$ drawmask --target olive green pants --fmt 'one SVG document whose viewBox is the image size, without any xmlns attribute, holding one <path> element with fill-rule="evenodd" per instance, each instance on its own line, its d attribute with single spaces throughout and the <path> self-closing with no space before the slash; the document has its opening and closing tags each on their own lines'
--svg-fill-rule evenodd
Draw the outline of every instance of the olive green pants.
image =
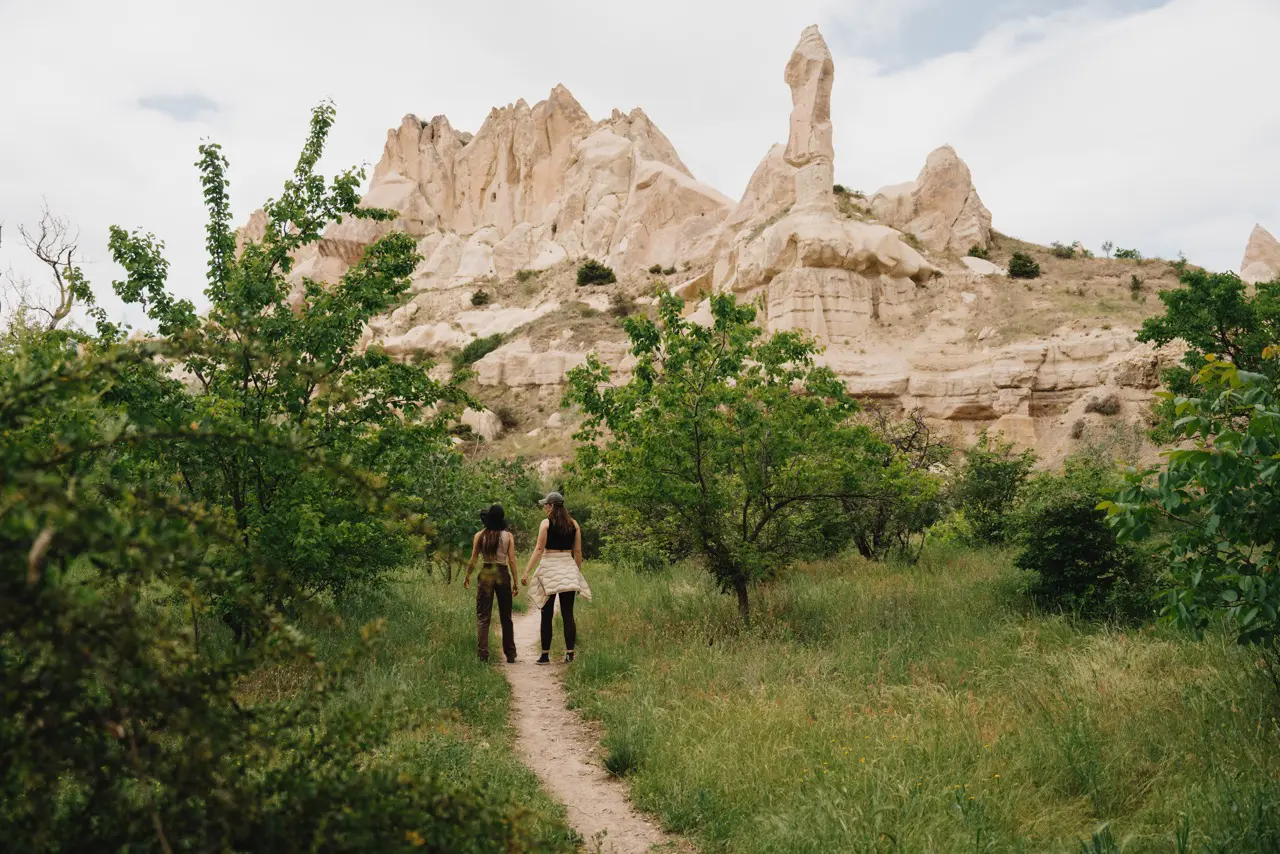
<svg viewBox="0 0 1280 854">
<path fill-rule="evenodd" d="M 496 594 L 501 624 L 502 648 L 508 662 L 515 661 L 516 651 L 512 618 L 512 591 L 509 570 L 505 565 L 485 564 L 479 573 L 477 587 L 478 656 L 483 662 L 489 659 L 489 638 L 493 601 Z"/>
</svg>

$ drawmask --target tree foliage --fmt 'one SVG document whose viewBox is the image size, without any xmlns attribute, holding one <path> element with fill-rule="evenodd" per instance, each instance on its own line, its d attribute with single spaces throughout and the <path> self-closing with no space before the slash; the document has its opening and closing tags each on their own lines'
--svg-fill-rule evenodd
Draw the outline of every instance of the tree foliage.
<svg viewBox="0 0 1280 854">
<path fill-rule="evenodd" d="M 1280 341 L 1280 282 L 1260 284 L 1252 290 L 1234 273 L 1212 273 L 1183 264 L 1179 268 L 1180 287 L 1160 292 L 1159 297 L 1165 307 L 1165 314 L 1145 320 L 1137 340 L 1161 346 L 1178 340 L 1188 347 L 1179 365 L 1166 369 L 1161 376 L 1165 388 L 1176 396 L 1200 396 L 1193 388 L 1192 379 L 1207 365 L 1210 354 L 1229 361 L 1242 371 L 1262 374 L 1274 381 L 1280 377 L 1280 364 L 1262 357 L 1265 347 Z M 1156 437 L 1167 442 L 1175 437 L 1169 426 L 1176 420 L 1173 398 L 1165 398 L 1155 406 L 1160 423 Z"/>
<path fill-rule="evenodd" d="M 851 421 L 856 405 L 832 371 L 814 364 L 815 344 L 792 331 L 765 336 L 754 323 L 755 309 L 723 294 L 711 298 L 712 324 L 706 328 L 682 317 L 683 301 L 668 294 L 660 299 L 657 322 L 639 316 L 622 320 L 638 362 L 628 384 L 610 385 L 610 370 L 593 357 L 570 373 L 566 402 L 579 405 L 584 413 L 576 469 L 638 529 L 661 540 L 670 555 L 698 555 L 724 590 L 736 593 L 742 618 L 749 621 L 748 585 L 820 545 L 817 521 L 839 515 L 839 500 L 870 494 L 874 465 L 866 451 L 877 443 L 868 427 Z"/>
<path fill-rule="evenodd" d="M 1095 459 L 1068 458 L 1061 473 L 1043 473 L 1031 479 L 1023 489 L 1015 516 L 1014 539 L 1019 548 L 1015 563 L 1019 568 L 1036 573 L 1030 588 L 1031 597 L 1044 608 L 1068 610 L 1091 618 L 1132 619 L 1150 613 L 1149 588 L 1146 566 L 1141 555 L 1130 545 L 1120 543 L 1099 503 L 1105 501 L 1119 484 L 1119 473 Z"/>
<path fill-rule="evenodd" d="M 301 635 L 240 572 L 229 572 L 221 554 L 241 549 L 239 530 L 222 508 L 193 499 L 134 454 L 139 445 L 193 453 L 214 441 L 228 448 L 252 437 L 212 435 L 202 423 L 176 427 L 131 417 L 132 391 L 141 376 L 159 373 L 150 349 L 53 331 L 0 354 L 0 753 L 0 833 L 27 851 L 424 850 L 441 852 L 531 850 L 533 836 L 526 819 L 480 794 L 392 767 L 374 758 L 386 746 L 387 726 L 361 708 L 330 709 L 323 700 L 340 684 L 341 662 L 319 663 Z M 213 642 L 199 630 L 210 624 L 213 598 L 251 614 L 261 630 L 244 646 Z M 296 688 L 279 701 L 247 702 L 240 682 L 265 667 L 285 671 Z M 335 470 L 323 450 L 293 445 L 298 470 Z"/>
<path fill-rule="evenodd" d="M 956 497 L 976 544 L 991 545 L 1004 543 L 1011 533 L 1011 515 L 1020 491 L 1035 463 L 1035 456 L 1030 450 L 1014 454 L 1013 443 L 993 439 L 983 430 L 975 444 L 965 451 L 965 461 L 956 485 Z"/>
<path fill-rule="evenodd" d="M 198 164 L 209 220 L 206 230 L 208 313 L 198 318 L 191 303 L 169 294 L 163 245 L 150 234 L 111 229 L 110 249 L 128 277 L 113 284 L 123 301 L 141 305 L 162 336 L 161 351 L 185 370 L 186 390 L 173 379 L 150 403 L 153 417 L 175 429 L 191 423 L 207 427 L 209 441 L 165 453 L 154 462 L 175 472 L 187 497 L 224 509 L 236 525 L 238 548 L 220 551 L 219 558 L 228 572 L 255 573 L 255 583 L 276 606 L 289 607 L 322 593 L 337 594 L 372 581 L 411 555 L 413 526 L 365 510 L 358 489 L 320 469 L 301 469 L 289 448 L 304 446 L 385 478 L 399 448 L 425 454 L 445 446 L 445 415 L 434 408 L 463 398 L 459 391 L 430 379 L 427 364 L 396 363 L 377 347 L 358 348 L 366 321 L 388 308 L 408 288 L 408 277 L 420 259 L 411 236 L 392 232 L 373 243 L 337 283 L 325 286 L 304 278 L 295 286 L 290 277 L 296 252 L 319 240 L 325 226 L 348 216 L 387 221 L 394 212 L 358 207 L 359 170 L 343 172 L 330 183 L 314 172 L 335 114 L 331 105 L 321 105 L 313 115 L 310 133 L 294 172 L 280 196 L 264 205 L 268 221 L 262 242 L 249 242 L 238 258 L 230 219 L 226 160 L 216 144 L 202 145 Z M 225 616 L 241 634 L 254 627 L 230 607 Z M 254 442 L 223 440 L 224 436 L 255 436 Z"/>
<path fill-rule="evenodd" d="M 879 469 L 875 472 L 875 489 L 864 496 L 843 498 L 840 503 L 844 513 L 843 525 L 861 556 L 877 561 L 894 552 L 903 557 L 912 558 L 913 537 L 920 536 L 916 555 L 923 546 L 925 531 L 942 517 L 947 500 L 945 479 L 940 473 L 951 458 L 954 450 L 950 444 L 940 439 L 919 411 L 911 411 L 902 418 L 892 418 L 879 408 L 870 410 L 867 422 L 877 440 L 866 446 L 868 462 Z"/>
<path fill-rule="evenodd" d="M 1200 396 L 1188 397 L 1165 392 L 1175 411 L 1174 432 L 1186 445 L 1166 452 L 1164 469 L 1130 470 L 1126 484 L 1113 500 L 1101 503 L 1123 540 L 1154 536 L 1169 565 L 1169 586 L 1163 600 L 1162 614 L 1179 623 L 1199 630 L 1222 616 L 1231 620 L 1242 642 L 1260 642 L 1275 650 L 1280 633 L 1280 580 L 1276 579 L 1280 561 L 1280 407 L 1273 382 L 1263 374 L 1245 371 L 1212 355 L 1191 380 Z"/>
</svg>

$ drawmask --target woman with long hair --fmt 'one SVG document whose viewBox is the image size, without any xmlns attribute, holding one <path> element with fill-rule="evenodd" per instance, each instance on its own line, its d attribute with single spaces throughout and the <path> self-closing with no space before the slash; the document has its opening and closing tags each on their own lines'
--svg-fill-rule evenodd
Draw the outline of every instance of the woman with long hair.
<svg viewBox="0 0 1280 854">
<path fill-rule="evenodd" d="M 500 615 L 503 651 L 508 663 L 515 663 L 516 651 L 512 618 L 512 600 L 518 593 L 519 586 L 515 570 L 517 563 L 513 534 L 507 529 L 504 511 L 501 505 L 496 504 L 479 514 L 484 528 L 473 537 L 473 550 L 466 568 L 464 588 L 469 588 L 472 572 L 478 558 L 483 560 L 477 586 L 477 600 L 478 654 L 481 661 L 489 661 L 489 636 L 493 601 L 496 595 Z"/>
<path fill-rule="evenodd" d="M 541 654 L 537 664 L 549 664 L 555 602 L 559 598 L 566 652 L 565 663 L 574 661 L 576 630 L 573 611 L 576 594 L 581 593 L 586 600 L 591 600 L 591 591 L 581 571 L 583 561 L 581 529 L 566 509 L 563 496 L 557 492 L 552 492 L 539 502 L 545 509 L 547 517 L 540 525 L 536 546 L 524 572 L 524 585 L 529 588 L 532 605 L 541 608 Z M 530 576 L 536 566 L 537 572 Z"/>
</svg>

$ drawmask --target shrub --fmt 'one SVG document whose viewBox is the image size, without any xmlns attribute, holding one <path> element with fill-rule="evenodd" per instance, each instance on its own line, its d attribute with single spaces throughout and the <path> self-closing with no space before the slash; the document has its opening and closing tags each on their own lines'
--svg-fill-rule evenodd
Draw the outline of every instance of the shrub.
<svg viewBox="0 0 1280 854">
<path fill-rule="evenodd" d="M 974 542 L 978 544 L 997 544 L 1005 542 L 1009 534 L 1008 520 L 1020 491 L 1035 462 L 1035 456 L 1030 450 L 1014 454 L 1012 443 L 991 439 L 984 430 L 975 444 L 965 451 L 965 462 L 956 486 L 958 502 L 973 533 Z"/>
<path fill-rule="evenodd" d="M 1041 272 L 1039 264 L 1030 256 L 1023 253 L 1015 252 L 1012 256 L 1008 268 L 1009 277 L 1023 279 L 1034 279 L 1040 276 Z"/>
<path fill-rule="evenodd" d="M 613 316 L 620 318 L 626 317 L 636 312 L 637 306 L 634 298 L 628 294 L 621 292 L 616 292 L 610 296 L 610 311 Z"/>
<path fill-rule="evenodd" d="M 1055 242 L 1051 244 L 1051 253 L 1056 257 L 1062 259 L 1070 259 L 1075 257 L 1076 252 L 1073 246 L 1063 244 L 1059 242 Z"/>
<path fill-rule="evenodd" d="M 1085 413 L 1095 413 L 1107 416 L 1113 416 L 1119 413 L 1121 409 L 1121 402 L 1118 396 L 1114 393 L 1110 393 L 1100 396 L 1095 394 L 1086 404 Z"/>
<path fill-rule="evenodd" d="M 1135 249 L 1127 249 L 1117 248 L 1114 252 L 1114 258 L 1122 260 L 1134 260 L 1141 261 L 1143 257 L 1139 250 Z"/>
<path fill-rule="evenodd" d="M 486 337 L 473 339 L 454 358 L 453 363 L 455 370 L 471 365 L 498 348 L 502 343 L 502 334 L 494 334 Z"/>
<path fill-rule="evenodd" d="M 1130 286 L 1131 298 L 1136 301 L 1140 296 L 1143 284 L 1143 281 L 1136 275 L 1131 275 Z"/>
<path fill-rule="evenodd" d="M 838 195 L 845 195 L 851 193 L 844 185 L 840 184 L 835 184 L 833 187 L 833 192 Z"/>
<path fill-rule="evenodd" d="M 232 515 L 216 512 L 149 461 L 129 460 L 136 443 L 185 459 L 212 445 L 247 454 L 262 435 L 217 435 L 221 424 L 159 425 L 130 409 L 144 382 L 159 379 L 152 353 L 123 344 L 63 338 L 0 358 L 0 506 L 22 509 L 0 514 L 0 694 L 4 697 L 0 733 L 0 833 L 24 851 L 225 851 L 278 850 L 357 851 L 436 851 L 530 851 L 536 846 L 530 820 L 476 788 L 456 788 L 391 763 L 388 723 L 360 704 L 330 704 L 326 699 L 342 690 L 342 666 L 318 661 L 302 632 L 258 591 L 258 579 L 275 572 L 258 550 L 250 553 L 243 573 L 220 571 L 210 560 L 243 540 Z M 233 602 L 265 632 L 249 634 L 238 647 L 213 631 L 217 602 Z M 303 441 L 283 449 L 302 471 L 341 467 L 323 446 Z M 245 682 L 264 676 L 287 689 L 246 697 Z M 391 515 L 372 501 L 362 508 L 385 537 Z M 358 495 L 379 491 L 374 483 L 351 471 Z"/>
<path fill-rule="evenodd" d="M 613 283 L 617 281 L 615 273 L 610 267 L 592 259 L 588 259 L 577 269 L 577 285 L 582 286 Z"/>
<path fill-rule="evenodd" d="M 1102 503 L 1122 539 L 1140 540 L 1156 534 L 1156 547 L 1169 566 L 1169 588 L 1163 596 L 1162 614 L 1176 623 L 1199 630 L 1225 617 L 1242 643 L 1259 643 L 1269 655 L 1273 678 L 1280 682 L 1277 657 L 1280 651 L 1280 584 L 1276 578 L 1280 560 L 1280 489 L 1276 489 L 1280 455 L 1280 404 L 1273 381 L 1211 357 L 1193 380 L 1198 397 L 1176 397 L 1175 438 L 1186 445 L 1167 452 L 1165 468 L 1128 472 L 1126 485 L 1111 502 Z M 1280 349 L 1272 345 L 1263 356 L 1280 355 Z"/>
<path fill-rule="evenodd" d="M 974 243 L 970 248 L 967 254 L 968 256 L 978 258 L 985 260 L 990 260 L 990 254 L 989 250 Z"/>
<path fill-rule="evenodd" d="M 478 307 L 488 305 L 491 300 L 490 294 L 483 290 L 477 290 L 472 295 L 470 300 L 472 305 Z"/>
<path fill-rule="evenodd" d="M 1119 484 L 1118 473 L 1101 467 L 1094 460 L 1068 459 L 1061 474 L 1042 474 L 1032 479 L 1026 486 L 1015 517 L 1016 540 L 1020 548 L 1014 562 L 1019 568 L 1036 573 L 1029 592 L 1039 607 L 1076 612 L 1090 618 L 1135 618 L 1151 613 L 1149 576 L 1142 556 L 1133 548 L 1118 542 L 1115 531 L 1108 525 L 1106 512 L 1097 508 Z"/>
<path fill-rule="evenodd" d="M 1077 418 L 1073 423 L 1070 430 L 1070 437 L 1077 440 L 1081 439 L 1084 435 L 1086 424 L 1085 419 Z"/>
<path fill-rule="evenodd" d="M 494 411 L 498 417 L 502 425 L 504 430 L 509 431 L 514 429 L 519 426 L 520 422 L 519 418 L 514 411 L 509 405 L 503 404 L 497 407 Z"/>
<path fill-rule="evenodd" d="M 648 273 L 655 275 L 659 275 L 663 274 L 664 270 L 661 264 L 654 263 L 648 270 Z"/>
<path fill-rule="evenodd" d="M 540 271 L 529 269 L 521 269 L 516 272 L 515 279 L 516 277 L 517 282 L 523 283 L 532 280 L 540 275 Z"/>
<path fill-rule="evenodd" d="M 665 268 L 661 271 L 663 275 L 674 275 L 677 271 L 674 266 L 670 266 Z"/>
<path fill-rule="evenodd" d="M 1107 241 L 1100 245 L 1105 257 L 1110 258 L 1114 247 L 1114 243 L 1110 241 Z"/>
</svg>

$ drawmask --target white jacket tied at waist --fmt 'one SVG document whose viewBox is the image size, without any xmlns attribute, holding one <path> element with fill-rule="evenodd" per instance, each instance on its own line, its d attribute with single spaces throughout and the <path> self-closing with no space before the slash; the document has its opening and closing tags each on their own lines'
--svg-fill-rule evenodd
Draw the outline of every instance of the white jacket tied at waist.
<svg viewBox="0 0 1280 854">
<path fill-rule="evenodd" d="M 529 593 L 533 606 L 540 609 L 550 597 L 562 592 L 577 592 L 590 601 L 592 597 L 590 587 L 570 553 L 564 552 L 551 552 L 544 555 L 530 583 Z"/>
</svg>

